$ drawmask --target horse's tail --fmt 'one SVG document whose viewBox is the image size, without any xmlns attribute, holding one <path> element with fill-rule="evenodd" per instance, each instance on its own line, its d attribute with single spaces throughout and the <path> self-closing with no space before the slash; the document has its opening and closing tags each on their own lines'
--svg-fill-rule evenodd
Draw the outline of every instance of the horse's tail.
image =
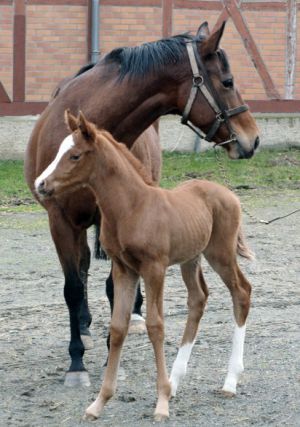
<svg viewBox="0 0 300 427">
<path fill-rule="evenodd" d="M 247 244 L 241 227 L 240 226 L 238 234 L 237 247 L 237 252 L 240 256 L 248 259 L 251 260 L 255 259 L 255 253 L 249 248 Z"/>
<path fill-rule="evenodd" d="M 100 241 L 100 223 L 97 223 L 95 226 L 95 236 L 94 251 L 94 255 L 96 259 L 101 259 L 106 260 L 108 259 L 107 255 L 101 246 Z"/>
</svg>

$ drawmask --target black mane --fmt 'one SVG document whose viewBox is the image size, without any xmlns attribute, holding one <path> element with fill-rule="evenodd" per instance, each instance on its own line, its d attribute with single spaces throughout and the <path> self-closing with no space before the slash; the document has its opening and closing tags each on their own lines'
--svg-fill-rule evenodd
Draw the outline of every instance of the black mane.
<svg viewBox="0 0 300 427">
<path fill-rule="evenodd" d="M 157 41 L 155 42 L 146 43 L 136 47 L 125 47 L 115 49 L 105 56 L 104 61 L 107 62 L 113 62 L 120 65 L 119 74 L 120 81 L 127 75 L 134 77 L 139 76 L 144 76 L 149 73 L 153 72 L 157 72 L 166 66 L 178 63 L 182 57 L 183 52 L 186 50 L 186 41 L 196 39 L 188 33 L 186 33 Z M 197 39 L 197 41 L 201 41 L 201 39 Z"/>
</svg>

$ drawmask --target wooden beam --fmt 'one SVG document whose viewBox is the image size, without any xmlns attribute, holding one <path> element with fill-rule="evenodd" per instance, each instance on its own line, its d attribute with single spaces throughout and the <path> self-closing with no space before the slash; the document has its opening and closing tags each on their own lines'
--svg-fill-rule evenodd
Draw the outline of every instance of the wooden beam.
<svg viewBox="0 0 300 427">
<path fill-rule="evenodd" d="M 0 81 L 0 102 L 3 103 L 10 103 L 11 101 L 4 87 Z"/>
<path fill-rule="evenodd" d="M 170 37 L 172 34 L 173 20 L 173 0 L 162 0 L 162 36 L 165 38 Z"/>
<path fill-rule="evenodd" d="M 226 8 L 233 21 L 233 22 L 241 37 L 244 45 L 251 59 L 254 66 L 257 70 L 261 78 L 265 91 L 267 95 L 270 99 L 280 99 L 281 97 L 275 86 L 271 77 L 254 40 L 236 2 L 236 0 L 223 0 L 224 5 Z"/>
<path fill-rule="evenodd" d="M 25 99 L 25 43 L 26 31 L 25 4 L 25 0 L 15 0 L 14 15 L 13 42 L 13 100 L 19 102 L 23 102 Z"/>
</svg>

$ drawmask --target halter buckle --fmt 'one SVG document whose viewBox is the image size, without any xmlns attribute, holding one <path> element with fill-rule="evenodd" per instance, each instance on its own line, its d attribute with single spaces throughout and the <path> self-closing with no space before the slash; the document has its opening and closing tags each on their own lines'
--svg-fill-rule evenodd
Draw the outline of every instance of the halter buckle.
<svg viewBox="0 0 300 427">
<path fill-rule="evenodd" d="M 216 120 L 217 120 L 221 123 L 225 122 L 226 121 L 225 117 L 224 117 L 222 112 L 219 112 L 216 116 Z"/>
<path fill-rule="evenodd" d="M 199 76 L 194 76 L 193 79 L 193 86 L 197 87 L 201 87 L 204 83 L 204 79 L 202 75 L 197 75 Z"/>
</svg>

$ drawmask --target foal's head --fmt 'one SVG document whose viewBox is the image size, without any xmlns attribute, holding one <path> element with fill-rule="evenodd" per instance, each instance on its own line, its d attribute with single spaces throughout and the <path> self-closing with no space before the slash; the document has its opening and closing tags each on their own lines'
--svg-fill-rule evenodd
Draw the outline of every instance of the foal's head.
<svg viewBox="0 0 300 427">
<path fill-rule="evenodd" d="M 64 192 L 77 189 L 79 187 L 83 187 L 87 185 L 93 172 L 94 164 L 96 162 L 95 149 L 95 142 L 97 139 L 97 129 L 93 124 L 87 121 L 80 111 L 78 119 L 67 110 L 65 113 L 65 121 L 71 132 L 63 141 L 60 146 L 57 154 L 54 160 L 35 181 L 35 189 L 39 196 L 46 197 L 57 195 Z"/>
<path fill-rule="evenodd" d="M 188 66 L 182 76 L 183 82 L 179 89 L 178 106 L 181 113 L 186 109 L 186 120 L 188 120 L 205 132 L 206 136 L 211 135 L 209 139 L 217 144 L 223 145 L 231 159 L 252 157 L 259 143 L 258 129 L 255 120 L 245 105 L 236 86 L 225 51 L 219 47 L 225 25 L 225 21 L 218 31 L 210 34 L 206 21 L 199 27 L 196 37 L 186 43 L 193 47 L 187 58 Z M 204 91 L 199 87 L 189 109 L 187 108 L 188 96 L 191 90 L 192 79 L 195 86 L 200 85 Z M 212 96 L 212 102 L 205 94 L 206 88 Z M 222 114 L 217 113 L 220 106 Z M 194 75 L 199 70 L 199 77 Z M 220 125 L 216 120 L 219 115 Z"/>
</svg>

